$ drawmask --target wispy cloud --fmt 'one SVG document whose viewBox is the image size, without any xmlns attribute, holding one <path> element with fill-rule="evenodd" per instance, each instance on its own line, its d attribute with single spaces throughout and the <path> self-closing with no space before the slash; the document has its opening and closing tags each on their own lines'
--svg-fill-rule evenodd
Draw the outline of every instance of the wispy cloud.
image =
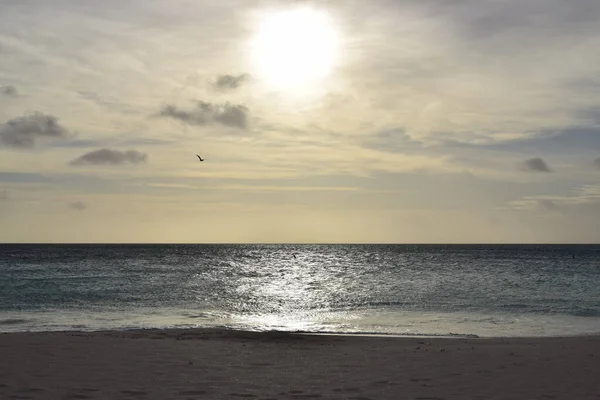
<svg viewBox="0 0 600 400">
<path fill-rule="evenodd" d="M 250 74 L 231 75 L 225 74 L 227 75 L 219 75 L 216 80 L 213 84 L 216 89 L 223 90 L 233 90 L 238 88 L 249 81 L 250 77 Z"/>
<path fill-rule="evenodd" d="M 450 139 L 443 139 L 438 143 L 443 146 L 459 149 L 488 150 L 515 153 L 530 153 L 534 151 L 555 154 L 578 154 L 583 151 L 592 149 L 596 149 L 600 147 L 600 127 L 592 126 L 573 126 L 549 130 L 543 130 L 536 132 L 530 132 L 526 136 L 520 135 L 516 137 L 498 138 L 492 140 L 488 137 L 481 137 L 481 142 L 471 141 L 467 142 Z"/>
<path fill-rule="evenodd" d="M 325 191 L 357 191 L 361 189 L 355 187 L 331 186 L 333 187 L 320 186 L 273 186 L 251 185 L 222 185 L 214 187 L 217 189 L 226 190 L 238 190 L 250 192 L 255 191 L 295 191 L 302 192 Z"/>
<path fill-rule="evenodd" d="M 71 136 L 68 130 L 59 123 L 58 119 L 54 116 L 37 112 L 30 115 L 15 118 L 8 121 L 0 126 L 0 142 L 9 147 L 18 148 L 34 148 L 40 139 L 62 139 Z"/>
<path fill-rule="evenodd" d="M 101 149 L 95 151 L 89 152 L 70 162 L 70 165 L 74 166 L 97 165 L 115 165 L 132 164 L 147 163 L 147 154 L 134 150 L 123 151 L 112 149 Z"/>
<path fill-rule="evenodd" d="M 537 172 L 551 172 L 551 170 L 544 160 L 540 158 L 532 158 L 522 162 L 520 165 L 523 170 Z"/>
<path fill-rule="evenodd" d="M 103 146 L 107 144 L 105 140 L 83 139 L 73 139 L 71 140 L 63 140 L 54 142 L 50 144 L 50 147 L 57 148 L 88 148 L 95 147 L 95 148 Z"/>
<path fill-rule="evenodd" d="M 170 183 L 158 182 L 154 183 L 150 183 L 146 186 L 159 188 L 178 189 L 197 189 L 198 187 L 193 185 L 180 183 Z"/>
<path fill-rule="evenodd" d="M 131 106 L 124 104 L 117 99 L 112 97 L 102 96 L 97 93 L 89 91 L 78 91 L 77 93 L 83 98 L 106 108 L 128 114 L 135 114 L 140 112 L 136 110 Z"/>
<path fill-rule="evenodd" d="M 216 123 L 241 129 L 248 129 L 249 121 L 249 110 L 245 105 L 228 103 L 216 104 L 202 101 L 198 101 L 195 108 L 187 109 L 179 108 L 173 105 L 168 105 L 162 108 L 159 114 L 161 116 L 176 119 L 191 125 L 206 125 Z"/>
<path fill-rule="evenodd" d="M 18 97 L 19 93 L 16 87 L 12 85 L 9 85 L 5 86 L 0 86 L 0 96 L 14 97 Z"/>
<path fill-rule="evenodd" d="M 123 212 L 124 236 L 146 241 L 167 234 L 164 228 L 183 207 L 202 210 L 201 199 L 211 199 L 223 214 L 214 216 L 215 225 L 226 231 L 249 231 L 243 239 L 255 240 L 256 225 L 232 217 L 231 204 L 256 207 L 256 219 L 267 228 L 278 207 L 304 202 L 321 225 L 335 210 L 347 220 L 358 218 L 357 206 L 379 210 L 390 229 L 363 230 L 365 239 L 374 233 L 392 241 L 402 231 L 404 240 L 460 240 L 450 209 L 466 214 L 468 222 L 513 200 L 526 198 L 538 215 L 559 220 L 577 207 L 586 222 L 583 211 L 596 202 L 589 192 L 573 194 L 571 188 L 598 181 L 600 170 L 600 83 L 596 66 L 600 64 L 600 2 L 596 0 L 380 0 L 373 2 L 310 2 L 315 9 L 326 9 L 339 32 L 341 46 L 332 73 L 315 84 L 308 82 L 298 91 L 270 85 L 267 79 L 253 79 L 260 74 L 245 45 L 260 25 L 260 13 L 290 2 L 206 1 L 189 6 L 190 0 L 152 1 L 0 0 L 0 87 L 0 101 L 0 191 L 7 188 L 12 199 L 50 200 L 60 208 L 44 222 L 48 210 L 18 206 L 14 227 L 22 226 L 24 239 L 32 239 L 43 230 L 27 231 L 32 222 L 48 228 L 47 239 L 68 231 L 55 223 L 78 199 L 91 209 L 102 200 L 102 213 L 113 200 L 116 213 Z M 62 117 L 58 125 L 78 133 L 76 138 L 64 137 L 38 121 L 25 134 L 23 121 L 15 121 L 28 109 Z M 117 234 L 108 219 L 84 212 L 71 236 L 85 232 L 91 240 L 106 223 L 106 240 Z M 409 223 L 401 230 L 395 212 L 413 213 L 416 208 L 436 221 L 430 226 Z M 125 194 L 153 203 L 153 207 L 134 216 L 124 212 Z M 493 240 L 498 229 L 484 224 L 468 229 L 477 240 Z M 211 230 L 190 229 L 189 240 L 216 240 Z M 565 219 L 549 228 L 546 238 L 580 229 L 565 229 Z M 44 147 L 43 154 L 29 154 L 12 149 Z M 208 158 L 209 163 L 198 164 L 190 148 Z M 143 212 L 160 216 L 155 227 L 148 222 Z M 0 229 L 0 240 L 14 238 L 17 233 Z M 327 239 L 346 240 L 347 228 Z M 514 209 L 499 219 L 509 225 Z M 521 223 L 513 225 L 516 233 L 529 231 Z M 439 226 L 448 226 L 448 234 L 441 239 Z M 235 230 L 219 219 L 233 218 Z M 260 135 L 226 136 L 257 131 Z M 297 219 L 307 220 L 309 214 L 298 214 Z M 597 227 L 587 230 L 598 238 Z M 511 234 L 507 240 L 522 240 Z M 72 194 L 86 192 L 85 198 Z"/>
</svg>

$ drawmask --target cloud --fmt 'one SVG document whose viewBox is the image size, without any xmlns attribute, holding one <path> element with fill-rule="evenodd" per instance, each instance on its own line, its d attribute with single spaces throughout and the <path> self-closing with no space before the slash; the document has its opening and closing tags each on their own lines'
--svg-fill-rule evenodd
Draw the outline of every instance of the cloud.
<svg viewBox="0 0 600 400">
<path fill-rule="evenodd" d="M 231 90 L 236 89 L 245 83 L 249 81 L 250 75 L 246 74 L 234 75 L 229 75 L 219 75 L 216 80 L 213 84 L 217 89 L 224 90 Z"/>
<path fill-rule="evenodd" d="M 369 137 L 362 143 L 363 147 L 386 152 L 396 153 L 398 152 L 405 153 L 411 150 L 420 149 L 424 147 L 423 143 L 414 139 L 406 133 L 404 129 L 393 129 L 389 130 L 381 131 Z"/>
<path fill-rule="evenodd" d="M 176 119 L 191 125 L 207 125 L 212 123 L 216 123 L 241 129 L 246 129 L 248 126 L 248 108 L 244 105 L 227 103 L 219 104 L 215 104 L 202 101 L 198 101 L 195 108 L 189 110 L 185 110 L 172 105 L 168 105 L 162 108 L 159 115 L 165 117 Z"/>
<path fill-rule="evenodd" d="M 528 171 L 541 172 L 551 172 L 551 170 L 548 166 L 544 161 L 543 159 L 539 158 L 533 158 L 531 159 L 525 160 L 525 161 L 521 163 L 521 168 Z"/>
<path fill-rule="evenodd" d="M 68 130 L 59 124 L 58 119 L 54 116 L 37 112 L 30 115 L 15 118 L 8 121 L 0 126 L 0 142 L 9 147 L 18 148 L 34 148 L 38 139 L 58 139 L 70 137 Z"/>
<path fill-rule="evenodd" d="M 121 151 L 110 149 L 101 149 L 95 151 L 89 152 L 70 162 L 70 165 L 74 166 L 91 165 L 120 165 L 128 163 L 133 164 L 145 163 L 147 160 L 147 154 L 134 150 Z"/>
<path fill-rule="evenodd" d="M 81 211 L 87 209 L 87 205 L 84 202 L 78 201 L 74 202 L 69 203 L 69 208 L 74 210 Z"/>
<path fill-rule="evenodd" d="M 10 196 L 9 197 L 9 192 L 6 190 L 0 190 L 0 201 L 4 201 L 8 200 Z"/>
<path fill-rule="evenodd" d="M 18 91 L 16 87 L 11 85 L 6 85 L 8 86 L 0 86 L 0 96 L 2 95 L 10 97 L 18 97 Z"/>
<path fill-rule="evenodd" d="M 600 168 L 600 157 L 599 157 L 595 159 L 594 162 L 595 166 L 599 168 Z"/>
</svg>

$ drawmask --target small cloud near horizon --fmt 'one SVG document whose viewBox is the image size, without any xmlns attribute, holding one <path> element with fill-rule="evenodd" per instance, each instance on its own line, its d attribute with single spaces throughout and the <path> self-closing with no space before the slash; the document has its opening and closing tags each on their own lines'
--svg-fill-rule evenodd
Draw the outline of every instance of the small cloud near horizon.
<svg viewBox="0 0 600 400">
<path fill-rule="evenodd" d="M 87 209 L 87 205 L 84 202 L 78 201 L 74 202 L 69 203 L 69 208 L 73 210 L 82 211 L 86 209 Z"/>
<path fill-rule="evenodd" d="M 105 148 L 87 153 L 72 161 L 69 164 L 73 166 L 96 165 L 120 165 L 128 163 L 131 164 L 147 163 L 147 154 L 134 150 L 123 151 Z"/>
<path fill-rule="evenodd" d="M 71 136 L 68 130 L 60 124 L 58 118 L 52 115 L 36 112 L 32 114 L 14 118 L 0 125 L 0 142 L 6 146 L 14 148 L 31 149 L 36 146 L 38 139 L 62 139 Z"/>
<path fill-rule="evenodd" d="M 540 158 L 533 158 L 523 161 L 521 164 L 521 169 L 528 171 L 539 172 L 551 172 L 551 170 L 544 160 Z"/>
<path fill-rule="evenodd" d="M 162 108 L 159 115 L 163 117 L 167 117 L 179 120 L 190 125 L 207 125 L 212 123 L 216 123 L 245 130 L 248 126 L 248 116 L 249 110 L 245 105 L 228 103 L 216 104 L 202 101 L 198 101 L 195 108 L 187 110 L 178 107 L 174 105 L 167 105 Z"/>
<path fill-rule="evenodd" d="M 538 199 L 538 202 L 539 206 L 549 211 L 559 212 L 563 212 L 562 208 L 558 206 L 555 202 L 549 199 Z"/>
<path fill-rule="evenodd" d="M 9 97 L 18 97 L 19 95 L 18 91 L 16 87 L 12 85 L 8 85 L 4 86 L 0 86 L 0 95 L 3 95 Z"/>
</svg>

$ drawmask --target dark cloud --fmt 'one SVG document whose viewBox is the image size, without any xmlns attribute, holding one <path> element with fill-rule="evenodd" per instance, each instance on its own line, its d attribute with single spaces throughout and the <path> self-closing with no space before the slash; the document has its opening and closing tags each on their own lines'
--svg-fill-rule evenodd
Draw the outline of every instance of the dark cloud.
<svg viewBox="0 0 600 400">
<path fill-rule="evenodd" d="M 70 203 L 69 204 L 69 208 L 74 210 L 81 211 L 87 209 L 87 205 L 84 202 L 78 201 Z"/>
<path fill-rule="evenodd" d="M 599 168 L 600 168 L 600 157 L 599 157 L 595 159 L 594 162 L 595 166 Z"/>
<path fill-rule="evenodd" d="M 222 104 L 216 104 L 200 101 L 198 101 L 195 108 L 187 110 L 179 108 L 173 105 L 168 105 L 162 108 L 159 114 L 161 116 L 176 119 L 191 125 L 207 125 L 212 123 L 216 123 L 241 129 L 247 129 L 249 117 L 248 115 L 249 111 L 247 107 L 243 105 L 226 103 Z"/>
<path fill-rule="evenodd" d="M 239 75 L 219 75 L 213 85 L 218 89 L 223 90 L 229 90 L 236 89 L 249 80 L 250 76 L 247 74 L 241 74 Z"/>
<path fill-rule="evenodd" d="M 38 139 L 62 139 L 71 136 L 66 128 L 61 125 L 56 117 L 38 112 L 28 115 L 15 118 L 8 121 L 0 126 L 0 142 L 8 147 L 21 148 L 34 148 Z"/>
<path fill-rule="evenodd" d="M 134 150 L 122 151 L 110 149 L 101 149 L 95 151 L 89 152 L 70 162 L 70 165 L 76 166 L 89 165 L 120 165 L 129 163 L 134 164 L 145 163 L 147 160 L 147 154 Z"/>
<path fill-rule="evenodd" d="M 551 170 L 542 158 L 533 158 L 531 159 L 525 160 L 525 161 L 521 163 L 521 168 L 528 171 L 541 172 L 551 172 Z"/>
<path fill-rule="evenodd" d="M 2 95 L 10 97 L 17 97 L 18 95 L 18 91 L 16 87 L 11 85 L 6 85 L 8 86 L 0 86 L 0 95 Z"/>
</svg>

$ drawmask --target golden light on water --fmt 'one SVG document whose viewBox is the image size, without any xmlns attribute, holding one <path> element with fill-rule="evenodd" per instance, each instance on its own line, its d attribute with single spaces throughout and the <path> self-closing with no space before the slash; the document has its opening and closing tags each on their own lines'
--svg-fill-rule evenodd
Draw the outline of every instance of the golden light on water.
<svg viewBox="0 0 600 400">
<path fill-rule="evenodd" d="M 335 67 L 340 55 L 340 34 L 329 15 L 323 11 L 308 7 L 298 7 L 291 9 L 263 12 L 259 18 L 255 34 L 251 41 L 251 59 L 256 76 L 264 83 L 275 89 L 298 91 L 303 91 L 315 86 L 330 75 Z"/>
</svg>

